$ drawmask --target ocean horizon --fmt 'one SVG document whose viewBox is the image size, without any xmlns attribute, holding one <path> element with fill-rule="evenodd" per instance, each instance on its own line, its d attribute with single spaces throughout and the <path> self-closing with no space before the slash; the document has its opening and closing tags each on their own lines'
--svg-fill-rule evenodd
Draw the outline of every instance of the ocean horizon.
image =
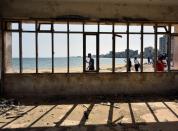
<svg viewBox="0 0 178 131">
<path fill-rule="evenodd" d="M 32 69 L 36 68 L 36 58 L 23 58 L 22 61 L 23 69 Z M 78 57 L 69 57 L 69 63 L 70 67 L 78 67 L 83 66 L 83 57 L 82 57 L 76 56 Z M 38 58 L 38 67 L 41 68 L 51 68 L 52 66 L 52 59 L 50 58 Z M 54 60 L 54 67 L 58 67 L 60 68 L 67 67 L 67 57 L 55 57 Z M 100 65 L 100 66 L 105 65 L 112 65 L 112 58 L 101 58 L 99 59 Z M 19 58 L 12 58 L 12 63 L 13 69 L 19 69 Z M 115 58 L 115 60 L 116 66 L 117 64 L 122 65 L 126 64 L 126 58 Z M 134 61 L 132 57 L 131 59 L 133 65 L 134 64 L 133 61 Z M 147 62 L 147 59 L 144 59 L 144 63 Z M 95 64 L 96 66 L 96 58 L 94 58 Z M 140 60 L 139 58 L 138 60 Z"/>
</svg>

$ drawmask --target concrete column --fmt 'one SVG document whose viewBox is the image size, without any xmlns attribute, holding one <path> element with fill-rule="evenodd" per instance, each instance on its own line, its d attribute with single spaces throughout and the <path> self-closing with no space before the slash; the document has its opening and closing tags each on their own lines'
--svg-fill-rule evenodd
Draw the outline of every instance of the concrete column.
<svg viewBox="0 0 178 131">
<path fill-rule="evenodd" d="M 0 82 L 1 80 L 1 71 L 2 69 L 1 70 L 2 64 L 2 32 L 1 34 L 2 30 L 0 25 Z"/>
<path fill-rule="evenodd" d="M 9 73 L 13 71 L 12 66 L 12 33 L 10 32 L 6 32 L 4 35 L 5 50 L 5 72 L 8 72 Z M 10 26 L 12 25 L 7 25 Z"/>
<path fill-rule="evenodd" d="M 3 94 L 3 89 L 2 76 L 2 37 L 3 39 L 2 33 L 2 29 L 0 25 L 0 96 L 4 95 Z M 0 24 L 1 26 L 1 22 Z"/>
<path fill-rule="evenodd" d="M 3 89 L 2 87 L 4 83 L 2 83 L 2 63 L 3 65 L 2 56 L 3 58 L 2 54 L 3 56 L 2 51 L 2 43 L 3 45 L 2 41 L 3 36 L 4 37 L 4 47 L 5 45 L 4 49 L 5 63 L 5 67 L 4 71 L 6 72 L 6 71 L 8 72 L 13 69 L 11 68 L 12 66 L 12 33 L 5 33 L 4 36 L 2 34 L 2 30 L 0 25 L 0 73 L 1 71 L 0 76 L 0 83 L 1 81 L 0 87 L 1 85 L 0 90 L 0 95 L 3 95 Z"/>
<path fill-rule="evenodd" d="M 172 42 L 172 46 L 173 60 L 173 67 L 174 69 L 178 69 L 178 36 L 176 37 L 174 37 Z M 174 26 L 174 29 L 175 33 L 178 33 L 178 25 Z"/>
</svg>

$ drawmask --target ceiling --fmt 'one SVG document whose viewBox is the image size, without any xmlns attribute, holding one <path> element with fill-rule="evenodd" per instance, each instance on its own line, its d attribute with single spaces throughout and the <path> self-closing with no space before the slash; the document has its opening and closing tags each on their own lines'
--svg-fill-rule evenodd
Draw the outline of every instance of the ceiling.
<svg viewBox="0 0 178 131">
<path fill-rule="evenodd" d="M 0 0 L 0 18 L 12 18 L 10 19 L 18 18 L 22 19 L 41 18 L 53 18 L 57 19 L 62 18 L 70 18 L 81 19 L 81 18 L 97 20 L 100 19 L 121 20 L 138 21 L 155 21 L 178 22 L 178 0 Z"/>
</svg>

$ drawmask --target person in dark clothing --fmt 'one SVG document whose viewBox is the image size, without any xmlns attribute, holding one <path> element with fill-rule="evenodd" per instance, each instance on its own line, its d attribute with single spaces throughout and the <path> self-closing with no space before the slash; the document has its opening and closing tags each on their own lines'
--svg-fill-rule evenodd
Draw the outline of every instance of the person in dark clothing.
<svg viewBox="0 0 178 131">
<path fill-rule="evenodd" d="M 135 57 L 134 60 L 135 67 L 135 71 L 138 72 L 140 70 L 138 70 L 140 66 L 139 61 L 138 62 L 137 57 Z"/>
<path fill-rule="evenodd" d="M 131 71 L 132 63 L 129 57 L 128 66 L 128 71 L 130 72 Z"/>
<path fill-rule="evenodd" d="M 150 59 L 150 57 L 146 58 L 148 59 L 148 64 L 151 64 Z"/>
<path fill-rule="evenodd" d="M 88 55 L 89 60 L 88 64 L 89 64 L 87 69 L 90 71 L 93 71 L 94 69 L 94 58 L 93 60 L 92 56 L 90 52 Z"/>
</svg>

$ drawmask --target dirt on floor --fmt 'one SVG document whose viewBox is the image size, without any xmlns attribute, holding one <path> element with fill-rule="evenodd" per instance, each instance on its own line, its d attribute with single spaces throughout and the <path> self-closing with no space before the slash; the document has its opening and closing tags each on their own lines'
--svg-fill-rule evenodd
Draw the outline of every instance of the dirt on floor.
<svg viewBox="0 0 178 131">
<path fill-rule="evenodd" d="M 0 129 L 3 130 L 33 130 L 50 130 L 73 131 L 125 131 L 134 131 L 138 130 L 147 131 L 178 131 L 178 105 L 177 101 L 164 101 L 148 102 L 150 101 L 142 102 L 107 102 L 79 104 L 53 104 L 49 103 L 43 104 L 30 104 L 30 105 L 23 103 L 6 103 L 0 104 Z"/>
</svg>

